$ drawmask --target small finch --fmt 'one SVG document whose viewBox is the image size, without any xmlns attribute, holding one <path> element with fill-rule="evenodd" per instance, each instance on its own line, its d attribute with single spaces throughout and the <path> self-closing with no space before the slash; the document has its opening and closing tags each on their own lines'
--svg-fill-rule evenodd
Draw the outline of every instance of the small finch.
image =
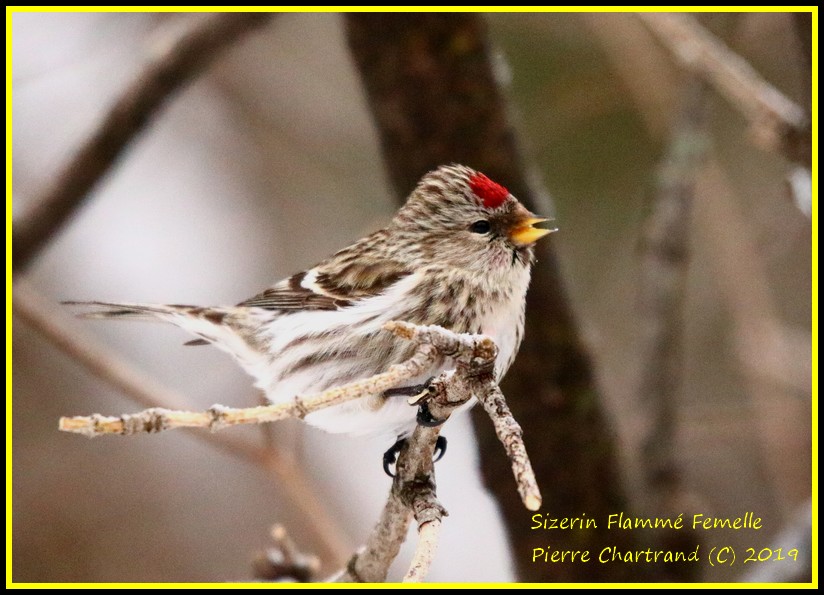
<svg viewBox="0 0 824 595">
<path fill-rule="evenodd" d="M 481 173 L 460 165 L 443 166 L 425 175 L 388 226 L 357 241 L 312 268 L 295 274 L 236 306 L 209 307 L 97 302 L 80 302 L 95 309 L 90 316 L 109 318 L 152 318 L 171 323 L 199 337 L 189 344 L 210 343 L 232 355 L 274 404 L 378 374 L 409 358 L 414 347 L 381 328 L 387 321 L 398 320 L 420 325 L 438 325 L 455 332 L 486 334 L 500 347 L 494 371 L 499 381 L 513 362 L 523 336 L 526 293 L 534 260 L 533 243 L 553 230 L 533 227 L 546 219 L 536 218 L 513 195 Z M 386 434 L 403 437 L 411 433 L 416 423 L 416 410 L 403 399 L 383 393 L 364 397 L 306 415 L 305 421 L 326 431 L 359 435 Z M 451 366 L 443 360 L 410 384 L 423 383 Z"/>
</svg>

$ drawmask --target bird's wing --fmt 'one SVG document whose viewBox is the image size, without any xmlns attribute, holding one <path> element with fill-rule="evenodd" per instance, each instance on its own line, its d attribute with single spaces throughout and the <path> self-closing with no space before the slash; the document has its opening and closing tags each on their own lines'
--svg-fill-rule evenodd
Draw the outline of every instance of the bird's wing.
<svg viewBox="0 0 824 595">
<path fill-rule="evenodd" d="M 249 299 L 237 305 L 284 311 L 327 310 L 338 310 L 355 304 L 361 300 L 381 294 L 389 287 L 412 272 L 396 261 L 390 260 L 383 260 L 378 262 L 362 263 L 352 263 L 334 266 L 330 263 L 294 275 Z"/>
<path fill-rule="evenodd" d="M 325 293 L 307 283 L 306 280 L 311 271 L 306 271 L 296 274 L 252 297 L 238 304 L 243 307 L 255 307 L 273 310 L 291 311 L 316 310 L 334 310 L 351 305 L 351 301 L 344 297 Z"/>
</svg>

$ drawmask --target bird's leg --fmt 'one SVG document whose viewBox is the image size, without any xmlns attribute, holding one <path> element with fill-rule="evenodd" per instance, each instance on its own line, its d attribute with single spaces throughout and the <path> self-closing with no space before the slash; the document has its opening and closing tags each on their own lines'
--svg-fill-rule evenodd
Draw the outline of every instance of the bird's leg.
<svg viewBox="0 0 824 595">
<path fill-rule="evenodd" d="M 400 436 L 395 443 L 383 454 L 383 468 L 386 474 L 390 477 L 394 477 L 394 475 L 389 468 L 396 463 L 398 455 L 406 442 L 406 438 Z M 445 454 L 447 447 L 447 441 L 445 437 L 439 435 L 436 440 L 433 456 L 433 462 L 437 462 L 442 459 Z"/>
<path fill-rule="evenodd" d="M 430 377 L 427 381 L 421 384 L 404 387 L 398 387 L 386 390 L 383 394 L 385 398 L 400 396 L 408 397 L 409 405 L 418 405 L 416 420 L 419 425 L 426 427 L 436 427 L 443 424 L 446 420 L 438 420 L 432 415 L 426 402 L 431 393 L 431 383 L 434 377 Z M 395 477 L 389 468 L 396 463 L 397 457 L 407 438 L 399 437 L 393 446 L 383 454 L 383 466 L 385 473 L 391 477 Z M 438 435 L 433 455 L 433 463 L 441 460 L 445 454 L 447 446 L 446 437 Z"/>
<path fill-rule="evenodd" d="M 424 394 L 429 392 L 430 385 L 435 376 L 433 376 L 421 384 L 404 387 L 398 387 L 387 390 L 383 392 L 384 397 L 388 397 L 403 396 L 413 398 L 409 400 L 415 400 L 424 396 Z"/>
<path fill-rule="evenodd" d="M 386 390 L 383 394 L 385 398 L 399 396 L 409 397 L 408 401 L 410 405 L 418 404 L 418 411 L 416 416 L 417 424 L 426 427 L 436 427 L 442 424 L 446 420 L 438 420 L 432 415 L 426 402 L 426 398 L 430 395 L 431 387 L 431 383 L 434 377 L 430 377 L 427 381 L 421 384 L 404 387 L 399 387 Z"/>
</svg>

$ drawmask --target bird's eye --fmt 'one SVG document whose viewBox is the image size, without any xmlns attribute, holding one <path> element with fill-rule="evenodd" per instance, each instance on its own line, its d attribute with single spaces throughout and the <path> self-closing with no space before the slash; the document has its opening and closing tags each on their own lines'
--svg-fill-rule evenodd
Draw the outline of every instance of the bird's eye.
<svg viewBox="0 0 824 595">
<path fill-rule="evenodd" d="M 473 233 L 484 234 L 488 233 L 491 229 L 490 221 L 484 220 L 480 220 L 473 223 L 470 227 L 470 229 Z"/>
</svg>

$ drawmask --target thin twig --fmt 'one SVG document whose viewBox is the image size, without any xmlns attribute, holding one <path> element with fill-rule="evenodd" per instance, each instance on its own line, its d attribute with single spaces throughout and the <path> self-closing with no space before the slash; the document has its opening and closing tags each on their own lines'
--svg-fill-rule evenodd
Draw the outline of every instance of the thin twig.
<svg viewBox="0 0 824 595">
<path fill-rule="evenodd" d="M 61 315 L 59 307 L 44 298 L 24 280 L 18 279 L 13 286 L 13 312 L 18 317 L 50 343 L 94 375 L 136 402 L 149 407 L 174 406 L 185 407 L 185 399 L 178 393 L 159 384 L 98 343 L 68 317 Z M 306 476 L 303 468 L 271 447 L 261 448 L 252 446 L 225 433 L 219 434 L 194 430 L 185 430 L 187 434 L 233 456 L 261 467 L 276 485 L 278 489 L 282 489 L 310 522 L 324 551 L 333 566 L 339 565 L 348 558 L 349 548 L 342 537 L 344 533 L 319 500 L 317 490 Z"/>
<path fill-rule="evenodd" d="M 89 416 L 64 417 L 59 420 L 59 430 L 76 433 L 91 437 L 107 434 L 130 435 L 145 433 L 153 433 L 176 428 L 206 428 L 213 431 L 236 425 L 257 424 L 272 422 L 292 417 L 302 418 L 313 412 L 347 402 L 367 395 L 378 394 L 420 374 L 428 368 L 437 356 L 438 352 L 431 344 L 420 343 L 414 355 L 404 363 L 391 366 L 387 372 L 362 380 L 357 381 L 310 396 L 297 396 L 289 402 L 245 408 L 233 408 L 215 404 L 204 412 L 178 411 L 155 407 L 133 414 L 126 414 L 115 417 L 96 414 Z"/>
<path fill-rule="evenodd" d="M 437 500 L 432 458 L 440 428 L 417 426 L 399 453 L 393 483 L 380 519 L 367 539 L 365 546 L 355 553 L 342 571 L 330 580 L 336 582 L 383 582 L 406 537 L 411 516 L 415 517 L 420 531 L 424 523 L 439 522 L 447 513 Z M 448 403 L 443 381 L 450 374 L 444 374 L 432 385 L 436 387 L 430 402 L 430 411 L 440 420 L 446 420 L 452 411 L 466 400 Z M 425 570 L 422 566 L 417 576 L 422 580 Z"/>
<path fill-rule="evenodd" d="M 700 25 L 695 18 L 685 14 L 651 13 L 637 13 L 640 18 L 658 38 L 661 43 L 669 49 L 680 63 L 702 75 L 721 94 L 744 115 L 751 125 L 757 140 L 762 147 L 781 150 L 791 160 L 800 162 L 806 159 L 796 153 L 796 145 L 801 144 L 798 139 L 809 133 L 810 121 L 804 110 L 761 77 L 749 63 Z"/>
<path fill-rule="evenodd" d="M 440 427 L 432 428 L 418 427 L 414 433 L 403 458 L 398 461 L 398 472 L 391 497 L 397 497 L 406 504 L 411 511 L 418 525 L 418 542 L 413 560 L 403 582 L 422 582 L 426 577 L 437 546 L 437 540 L 442 520 L 448 513 L 437 499 L 434 468 L 432 461 L 435 443 L 440 432 Z M 430 411 L 440 419 L 447 419 L 453 410 L 464 402 L 467 397 L 459 397 L 457 401 L 443 403 L 449 398 L 448 392 L 442 390 L 433 396 L 434 406 L 430 406 Z M 442 385 L 443 390 L 448 385 Z"/>
<path fill-rule="evenodd" d="M 432 396 L 429 401 L 430 410 L 437 419 L 445 419 L 455 406 L 462 404 L 472 395 L 476 396 L 492 421 L 496 434 L 508 456 L 522 502 L 527 509 L 534 511 L 540 508 L 542 500 L 535 475 L 524 444 L 522 428 L 515 419 L 494 377 L 492 370 L 498 349 L 492 340 L 481 335 L 454 334 L 439 327 L 416 327 L 404 323 L 403 326 L 419 333 L 416 340 L 427 339 L 447 353 L 451 353 L 457 367 L 454 374 L 446 373 L 431 383 Z"/>
<path fill-rule="evenodd" d="M 13 287 L 13 313 L 50 343 L 82 366 L 94 375 L 139 404 L 152 408 L 164 406 L 173 407 L 185 407 L 186 400 L 182 395 L 159 384 L 99 344 L 78 325 L 74 324 L 68 316 L 61 315 L 59 307 L 43 297 L 23 279 L 17 279 Z M 218 436 L 210 433 L 192 432 L 193 436 L 244 460 L 260 463 L 267 457 L 265 450 L 248 444 L 229 435 Z"/>
<path fill-rule="evenodd" d="M 204 70 L 226 49 L 245 34 L 269 21 L 272 15 L 258 12 L 254 13 L 220 13 L 194 18 L 195 23 L 181 34 L 147 64 L 145 68 L 114 103 L 95 131 L 77 151 L 60 175 L 56 176 L 52 185 L 41 196 L 34 198 L 32 208 L 13 226 L 13 269 L 18 270 L 25 268 L 53 235 L 70 217 L 117 160 L 127 146 L 146 126 L 166 101 Z"/>
<path fill-rule="evenodd" d="M 290 501 L 299 511 L 319 540 L 321 552 L 326 563 L 331 568 L 339 567 L 348 557 L 351 550 L 351 543 L 339 520 L 333 516 L 321 497 L 322 493 L 307 474 L 307 469 L 298 462 L 285 457 L 274 447 L 266 451 L 268 456 L 262 466 L 278 490 L 284 490 Z M 200 434 L 208 434 L 200 430 Z"/>
<path fill-rule="evenodd" d="M 275 545 L 258 554 L 253 561 L 253 571 L 255 578 L 278 582 L 291 582 L 306 583 L 313 582 L 320 568 L 320 563 L 317 557 L 302 553 L 281 524 L 273 526 L 270 533 Z"/>
<path fill-rule="evenodd" d="M 541 505 L 542 499 L 535 475 L 522 438 L 523 433 L 521 427 L 513 417 L 499 388 L 495 384 L 487 391 L 479 395 L 480 401 L 492 420 L 497 435 L 504 447 L 511 465 L 521 499 L 527 509 L 531 511 L 538 511 Z"/>
<path fill-rule="evenodd" d="M 393 494 L 405 502 L 411 511 L 418 525 L 418 541 L 414 557 L 404 578 L 404 582 L 421 582 L 426 578 L 435 553 L 442 520 L 448 513 L 437 499 L 432 456 L 436 440 L 440 432 L 440 427 L 434 428 L 418 427 L 414 433 L 407 452 L 398 465 L 398 476 L 393 486 Z M 440 419 L 446 419 L 456 407 L 462 403 L 461 397 L 449 403 L 448 384 L 442 384 L 439 391 L 433 397 L 433 405 L 429 408 Z"/>
<path fill-rule="evenodd" d="M 375 583 L 385 581 L 390 563 L 397 557 L 407 533 L 411 517 L 408 509 L 399 499 L 389 496 L 377 524 L 368 537 L 365 545 L 355 552 L 341 571 L 329 578 L 327 582 L 358 583 Z"/>
<path fill-rule="evenodd" d="M 402 582 L 422 582 L 427 575 L 431 566 L 437 547 L 440 530 L 442 524 L 439 519 L 426 522 L 419 527 L 417 548 L 409 569 Z"/>
</svg>

